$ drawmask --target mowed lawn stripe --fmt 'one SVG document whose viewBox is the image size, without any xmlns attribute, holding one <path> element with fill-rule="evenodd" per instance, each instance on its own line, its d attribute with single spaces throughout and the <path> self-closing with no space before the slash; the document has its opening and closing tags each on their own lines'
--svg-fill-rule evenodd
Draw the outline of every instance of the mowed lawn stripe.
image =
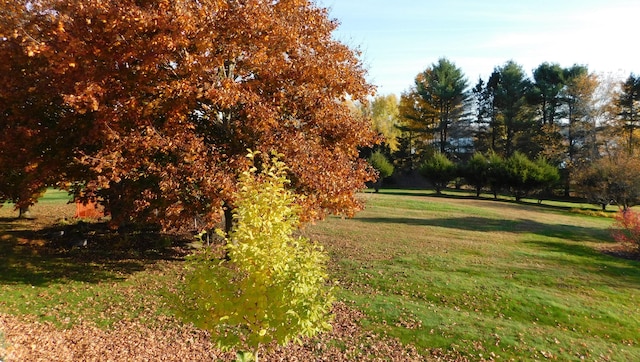
<svg viewBox="0 0 640 362">
<path fill-rule="evenodd" d="M 518 360 L 556 358 L 564 360 L 595 359 L 640 360 L 639 334 L 640 268 L 639 262 L 606 255 L 603 250 L 614 246 L 609 234 L 612 219 L 571 213 L 570 207 L 562 208 L 467 198 L 382 193 L 364 195 L 368 206 L 353 219 L 331 218 L 308 229 L 306 233 L 326 244 L 332 256 L 334 274 L 341 284 L 340 297 L 366 312 L 365 326 L 426 349 L 438 348 L 473 359 L 496 358 Z"/>
</svg>

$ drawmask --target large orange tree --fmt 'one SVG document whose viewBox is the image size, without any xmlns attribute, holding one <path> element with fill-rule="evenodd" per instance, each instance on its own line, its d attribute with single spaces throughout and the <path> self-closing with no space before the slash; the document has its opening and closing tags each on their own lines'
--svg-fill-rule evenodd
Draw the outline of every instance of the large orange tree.
<svg viewBox="0 0 640 362">
<path fill-rule="evenodd" d="M 306 195 L 301 201 L 306 219 L 320 218 L 327 213 L 351 213 L 359 207 L 355 194 L 373 174 L 358 154 L 359 148 L 376 141 L 368 120 L 352 116 L 346 100 L 365 100 L 372 92 L 357 52 L 331 37 L 337 23 L 329 19 L 326 10 L 307 0 L 136 0 L 0 0 L 0 59 L 10 59 L 0 66 L 0 133 L 0 175 L 14 174 L 11 180 L 0 179 L 0 197 L 29 205 L 42 188 L 55 183 L 69 187 L 79 198 L 95 198 L 104 204 L 116 225 L 137 220 L 172 227 L 192 223 L 196 214 L 210 227 L 233 208 L 237 174 L 246 167 L 246 149 L 281 153 L 296 192 Z"/>
</svg>

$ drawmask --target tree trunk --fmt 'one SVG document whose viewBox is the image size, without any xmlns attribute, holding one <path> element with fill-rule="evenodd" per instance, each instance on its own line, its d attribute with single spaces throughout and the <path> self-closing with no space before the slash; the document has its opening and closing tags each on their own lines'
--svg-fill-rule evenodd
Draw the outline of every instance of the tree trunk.
<svg viewBox="0 0 640 362">
<path fill-rule="evenodd" d="M 224 219 L 224 227 L 225 235 L 228 237 L 232 229 L 233 225 L 233 209 L 231 205 L 227 202 L 225 201 L 223 205 Z"/>
<path fill-rule="evenodd" d="M 378 193 L 380 188 L 381 188 L 382 184 L 382 177 L 378 177 L 380 178 L 374 183 L 374 187 L 375 193 Z"/>
<path fill-rule="evenodd" d="M 18 218 L 22 219 L 27 218 L 28 218 L 32 215 L 31 214 L 29 210 L 29 206 L 22 206 L 20 207 L 19 208 L 19 214 Z"/>
<path fill-rule="evenodd" d="M 224 228 L 225 236 L 227 239 L 227 243 L 229 240 L 229 236 L 231 231 L 233 227 L 233 209 L 231 205 L 225 200 L 223 204 L 224 222 Z M 229 254 L 229 250 L 225 247 L 224 260 L 231 261 L 230 255 Z M 235 240 L 230 241 L 235 244 Z"/>
</svg>

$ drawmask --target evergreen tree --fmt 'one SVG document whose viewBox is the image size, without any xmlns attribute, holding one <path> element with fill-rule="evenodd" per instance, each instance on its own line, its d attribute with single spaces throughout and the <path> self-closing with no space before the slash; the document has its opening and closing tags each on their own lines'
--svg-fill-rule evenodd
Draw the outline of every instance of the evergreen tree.
<svg viewBox="0 0 640 362">
<path fill-rule="evenodd" d="M 479 153 L 475 153 L 469 161 L 465 165 L 463 169 L 463 175 L 467 183 L 475 188 L 476 192 L 476 197 L 479 197 L 483 187 L 489 184 L 489 161 L 483 154 Z"/>
<path fill-rule="evenodd" d="M 575 66 L 568 71 L 566 78 L 566 85 L 563 93 L 563 97 L 566 103 L 567 114 L 564 129 L 565 140 L 564 144 L 565 148 L 562 163 L 565 169 L 564 181 L 565 187 L 565 196 L 569 196 L 572 181 L 576 171 L 582 164 L 591 162 L 591 157 L 593 137 L 592 137 L 594 125 L 593 123 L 594 111 L 592 99 L 598 84 L 597 76 L 588 73 L 587 68 L 582 66 Z"/>
<path fill-rule="evenodd" d="M 420 173 L 432 183 L 437 194 L 441 194 L 441 191 L 447 187 L 448 183 L 456 177 L 457 171 L 456 165 L 443 154 L 441 153 L 435 153 L 432 157 L 426 160 L 420 168 Z"/>
<path fill-rule="evenodd" d="M 534 82 L 532 86 L 531 99 L 532 103 L 539 107 L 539 113 L 541 117 L 540 121 L 541 125 L 553 125 L 558 117 L 560 111 L 561 101 L 561 92 L 565 84 L 564 77 L 564 69 L 555 63 L 552 64 L 544 62 L 533 71 L 533 76 Z"/>
<path fill-rule="evenodd" d="M 378 150 L 371 155 L 368 159 L 368 161 L 371 165 L 378 173 L 378 177 L 374 184 L 374 188 L 376 193 L 378 192 L 382 185 L 384 179 L 392 175 L 394 170 L 394 166 L 393 165 L 382 152 Z"/>
<path fill-rule="evenodd" d="M 533 150 L 537 150 L 537 145 L 534 144 L 532 132 L 537 128 L 533 127 L 533 112 L 527 101 L 527 96 L 531 89 L 531 82 L 526 76 L 521 66 L 512 61 L 508 61 L 505 65 L 498 69 L 500 75 L 496 90 L 495 100 L 497 112 L 496 118 L 502 121 L 504 125 L 504 137 L 501 141 L 501 145 L 500 149 L 501 153 L 507 157 L 520 150 L 528 154 L 534 153 Z"/>
<path fill-rule="evenodd" d="M 504 129 L 502 119 L 497 117 L 496 100 L 496 93 L 500 78 L 500 74 L 497 69 L 491 75 L 486 84 L 481 78 L 473 90 L 476 104 L 476 119 L 475 150 L 482 152 L 497 151 L 501 148 L 499 140 L 504 138 Z"/>
<path fill-rule="evenodd" d="M 437 138 L 440 152 L 445 154 L 451 151 L 450 146 L 451 127 L 465 117 L 465 107 L 469 98 L 468 83 L 461 69 L 455 66 L 455 64 L 445 58 L 441 58 L 416 78 L 416 86 L 415 91 L 433 110 L 436 122 L 436 126 Z"/>
<path fill-rule="evenodd" d="M 633 154 L 636 142 L 634 135 L 639 126 L 638 122 L 640 122 L 640 76 L 636 76 L 631 74 L 622 85 L 617 101 L 617 104 L 619 108 L 619 116 L 622 123 L 622 127 L 627 135 L 627 150 L 629 154 Z"/>
</svg>

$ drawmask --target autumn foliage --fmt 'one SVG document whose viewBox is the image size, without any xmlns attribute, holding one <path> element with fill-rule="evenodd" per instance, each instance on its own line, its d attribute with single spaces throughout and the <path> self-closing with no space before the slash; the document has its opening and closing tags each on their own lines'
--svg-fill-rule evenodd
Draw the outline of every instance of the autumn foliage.
<svg viewBox="0 0 640 362">
<path fill-rule="evenodd" d="M 0 4 L 0 92 L 0 133 L 0 198 L 29 206 L 46 186 L 57 185 L 69 188 L 81 200 L 98 199 L 112 216 L 115 224 L 137 221 L 160 223 L 165 227 L 180 226 L 199 214 L 209 227 L 220 219 L 222 208 L 233 209 L 237 175 L 248 166 L 244 156 L 248 148 L 265 152 L 277 150 L 288 167 L 293 189 L 308 196 L 303 204 L 305 219 L 321 218 L 326 213 L 351 213 L 359 207 L 354 192 L 373 176 L 365 161 L 358 158 L 358 147 L 369 145 L 375 139 L 368 120 L 353 117 L 346 103 L 347 98 L 364 101 L 371 92 L 356 52 L 330 37 L 337 24 L 329 19 L 326 10 L 307 0 L 243 1 L 48 0 L 29 2 L 3 0 Z"/>
<path fill-rule="evenodd" d="M 261 171 L 254 167 L 240 176 L 237 206 L 234 211 L 235 224 L 226 241 L 226 249 L 229 260 L 215 258 L 215 252 L 208 250 L 192 257 L 192 270 L 187 277 L 185 292 L 185 315 L 197 325 L 210 330 L 214 338 L 222 348 L 233 348 L 244 345 L 249 346 L 256 356 L 258 347 L 273 342 L 283 345 L 330 329 L 329 314 L 334 299 L 328 284 L 326 265 L 327 257 L 321 246 L 303 237 L 295 237 L 294 233 L 299 225 L 299 209 L 295 203 L 296 196 L 287 188 L 286 166 L 274 156 L 266 160 Z M 254 159 L 256 153 L 250 153 L 249 158 Z"/>
<path fill-rule="evenodd" d="M 623 243 L 631 246 L 636 251 L 640 250 L 640 213 L 637 212 L 630 209 L 624 209 L 617 213 L 615 217 L 615 221 L 612 228 L 611 235 L 618 242 Z"/>
</svg>

